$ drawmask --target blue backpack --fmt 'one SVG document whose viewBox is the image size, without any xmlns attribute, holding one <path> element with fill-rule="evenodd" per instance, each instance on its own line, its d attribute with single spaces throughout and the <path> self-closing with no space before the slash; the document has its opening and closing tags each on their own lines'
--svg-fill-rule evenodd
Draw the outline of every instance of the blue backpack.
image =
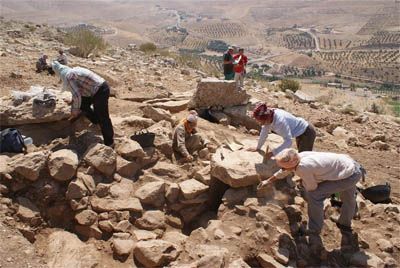
<svg viewBox="0 0 400 268">
<path fill-rule="evenodd" d="M 24 143 L 24 140 L 21 134 L 17 129 L 12 128 L 8 128 L 1 131 L 0 132 L 0 153 L 6 153 L 4 152 L 13 153 L 21 153 L 26 151 L 26 147 Z"/>
</svg>

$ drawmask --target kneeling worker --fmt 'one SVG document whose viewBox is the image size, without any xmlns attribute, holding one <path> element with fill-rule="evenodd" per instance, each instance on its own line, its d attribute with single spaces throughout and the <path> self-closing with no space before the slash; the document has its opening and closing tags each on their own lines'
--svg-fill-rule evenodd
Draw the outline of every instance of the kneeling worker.
<svg viewBox="0 0 400 268">
<path fill-rule="evenodd" d="M 303 152 L 299 153 L 294 149 L 289 148 L 284 150 L 275 157 L 278 166 L 282 168 L 268 179 L 260 183 L 259 188 L 265 187 L 269 184 L 277 180 L 286 177 L 291 171 L 300 177 L 306 192 L 306 197 L 308 204 L 308 230 L 309 234 L 319 235 L 323 227 L 324 215 L 323 205 L 325 199 L 335 193 L 339 193 L 342 203 L 340 216 L 336 224 L 342 231 L 351 232 L 351 221 L 356 212 L 356 184 L 364 174 L 364 169 L 348 155 L 323 152 Z"/>
<path fill-rule="evenodd" d="M 206 147 L 207 143 L 201 136 L 201 135 L 197 133 L 196 127 L 197 127 L 198 116 L 196 111 L 191 111 L 188 116 L 181 121 L 175 129 L 173 136 L 173 146 L 174 152 L 178 154 L 178 156 L 183 157 L 185 162 L 189 162 L 193 160 L 192 154 Z"/>
<path fill-rule="evenodd" d="M 105 145 L 112 147 L 114 143 L 113 139 L 114 133 L 112 123 L 109 115 L 108 104 L 110 89 L 106 81 L 101 77 L 88 69 L 79 67 L 71 68 L 54 61 L 52 67 L 55 73 L 60 77 L 63 82 L 63 88 L 71 91 L 72 95 L 72 103 L 71 116 L 68 120 L 73 120 L 80 116 L 81 112 L 94 124 L 99 124 L 101 129 Z M 91 105 L 93 104 L 93 111 Z"/>
</svg>

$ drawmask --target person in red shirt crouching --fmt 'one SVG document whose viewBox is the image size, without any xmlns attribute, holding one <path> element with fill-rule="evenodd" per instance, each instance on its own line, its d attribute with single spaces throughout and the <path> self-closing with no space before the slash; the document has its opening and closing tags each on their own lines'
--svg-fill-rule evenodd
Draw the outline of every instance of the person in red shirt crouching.
<svg viewBox="0 0 400 268">
<path fill-rule="evenodd" d="M 244 50 L 243 48 L 239 48 L 239 53 L 233 57 L 234 61 L 234 70 L 235 74 L 234 78 L 236 83 L 236 87 L 241 90 L 243 87 L 244 78 L 246 71 L 245 67 L 246 67 L 248 60 L 247 56 L 244 55 Z"/>
</svg>

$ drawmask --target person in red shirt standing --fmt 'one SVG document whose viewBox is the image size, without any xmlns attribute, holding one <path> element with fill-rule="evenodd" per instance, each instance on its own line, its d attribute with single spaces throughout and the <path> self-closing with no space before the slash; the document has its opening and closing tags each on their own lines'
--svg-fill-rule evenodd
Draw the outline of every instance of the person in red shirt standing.
<svg viewBox="0 0 400 268">
<path fill-rule="evenodd" d="M 243 48 L 239 48 L 239 53 L 233 57 L 234 61 L 234 70 L 235 74 L 234 78 L 236 82 L 236 87 L 241 90 L 242 89 L 243 89 L 244 76 L 246 72 L 245 68 L 247 64 L 248 60 L 247 56 L 244 55 L 244 50 Z"/>
</svg>

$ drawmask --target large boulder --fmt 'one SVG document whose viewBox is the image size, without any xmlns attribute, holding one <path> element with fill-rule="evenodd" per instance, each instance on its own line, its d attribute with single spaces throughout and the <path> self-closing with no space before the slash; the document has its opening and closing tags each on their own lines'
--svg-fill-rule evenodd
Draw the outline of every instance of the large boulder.
<svg viewBox="0 0 400 268">
<path fill-rule="evenodd" d="M 137 158 L 142 158 L 146 155 L 145 154 L 142 148 L 139 143 L 133 140 L 125 138 L 121 138 L 116 144 L 115 151 L 124 158 L 128 160 L 133 160 Z"/>
<path fill-rule="evenodd" d="M 264 156 L 257 152 L 249 152 L 244 150 L 234 151 L 224 148 L 219 148 L 212 158 L 211 165 L 211 175 L 234 188 L 243 187 L 259 183 L 262 178 L 267 178 L 271 176 L 279 169 L 275 162 L 271 160 L 264 161 Z"/>
<path fill-rule="evenodd" d="M 147 183 L 141 187 L 135 192 L 135 196 L 139 198 L 142 204 L 151 205 L 157 207 L 161 206 L 164 204 L 165 200 L 165 182 L 163 181 L 154 181 L 156 182 L 151 182 Z"/>
<path fill-rule="evenodd" d="M 18 174 L 31 181 L 36 181 L 39 177 L 40 172 L 42 171 L 46 164 L 48 158 L 48 154 L 44 152 L 34 152 L 24 155 L 20 154 L 15 157 L 8 163 L 9 167 L 13 170 Z"/>
<path fill-rule="evenodd" d="M 48 165 L 49 171 L 51 176 L 55 179 L 59 181 L 66 181 L 71 179 L 75 174 L 79 163 L 78 156 L 73 150 L 63 149 L 52 153 L 49 158 Z"/>
<path fill-rule="evenodd" d="M 94 267 L 99 265 L 101 260 L 101 265 L 106 265 L 102 259 L 100 251 L 99 252 L 93 244 L 87 244 L 81 241 L 76 235 L 66 231 L 53 231 L 49 236 L 46 242 L 47 250 L 45 251 L 47 259 L 47 265 L 50 267 L 69 268 L 70 267 Z"/>
<path fill-rule="evenodd" d="M 0 125 L 3 127 L 38 123 L 53 122 L 67 119 L 70 115 L 70 106 L 63 99 L 71 99 L 71 94 L 68 92 L 62 92 L 54 90 L 48 90 L 56 96 L 56 106 L 48 107 L 40 105 L 34 105 L 33 100 L 37 94 L 42 94 L 39 92 L 44 90 L 44 88 L 32 87 L 30 91 L 23 93 L 16 93 L 14 97 L 5 97 L 1 98 L 0 115 Z M 22 96 L 15 97 L 17 94 Z"/>
<path fill-rule="evenodd" d="M 203 79 L 198 83 L 197 88 L 189 104 L 189 108 L 207 108 L 211 106 L 219 106 L 228 107 L 238 105 L 246 104 L 251 97 L 244 91 L 237 90 L 235 81 L 220 80 L 215 78 L 207 78 Z"/>
<path fill-rule="evenodd" d="M 172 261 L 173 261 L 179 256 L 180 252 L 178 245 L 162 240 L 156 240 L 144 241 L 140 241 L 136 244 L 136 248 L 134 250 L 134 256 L 144 267 L 149 268 L 156 267 L 160 267 L 168 265 Z"/>
<path fill-rule="evenodd" d="M 111 176 L 114 172 L 116 168 L 116 161 L 117 155 L 113 149 L 112 148 L 102 144 L 94 144 L 96 145 L 90 147 L 86 152 L 84 158 L 90 165 L 94 167 L 99 171 L 108 176 Z"/>
</svg>

